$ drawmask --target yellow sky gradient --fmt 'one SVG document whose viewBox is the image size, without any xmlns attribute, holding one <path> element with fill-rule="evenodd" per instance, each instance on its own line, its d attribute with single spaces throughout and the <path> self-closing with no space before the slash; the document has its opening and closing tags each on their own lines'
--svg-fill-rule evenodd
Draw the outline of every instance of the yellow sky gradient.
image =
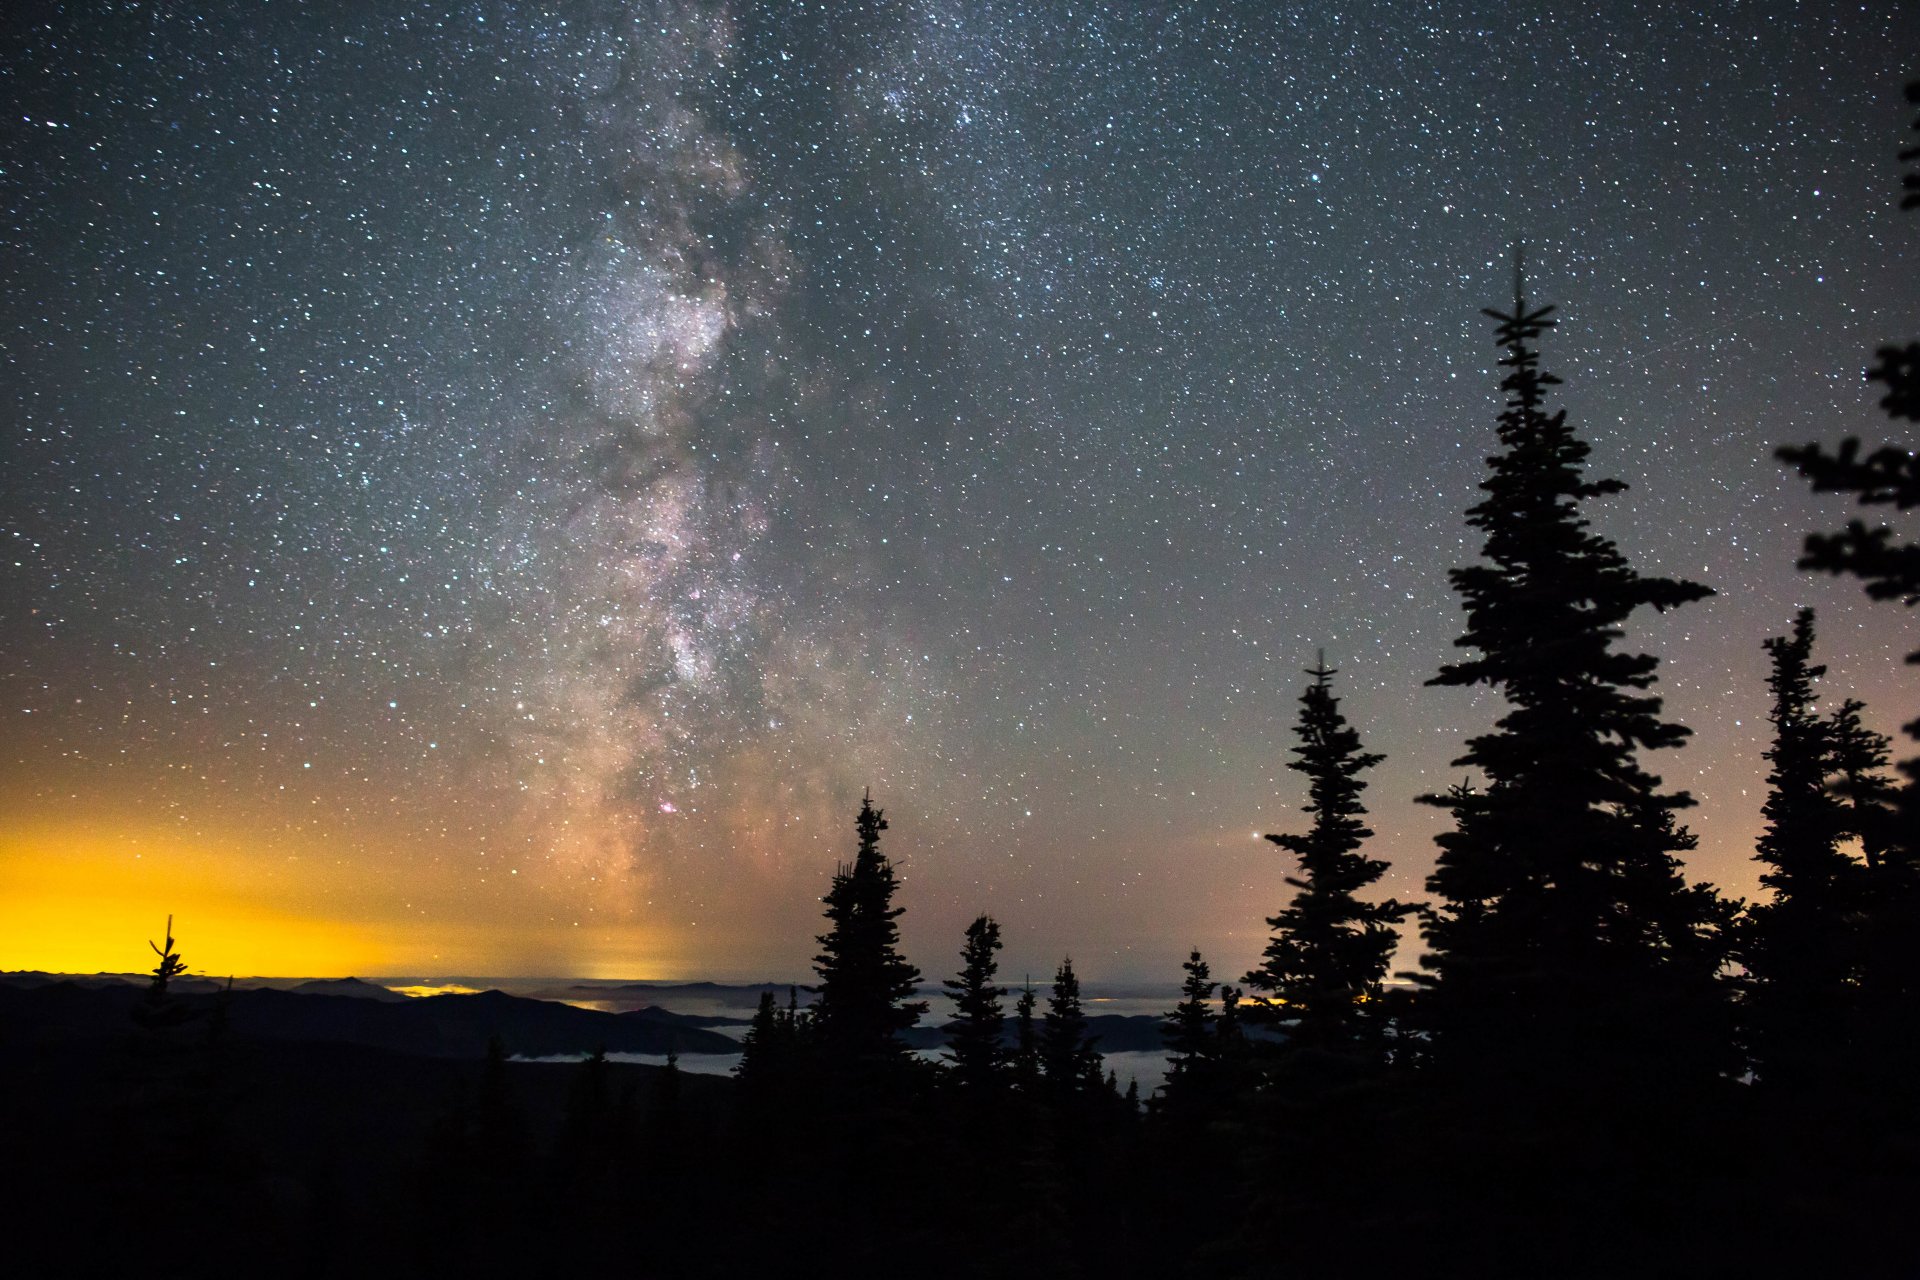
<svg viewBox="0 0 1920 1280">
<path fill-rule="evenodd" d="M 194 835 L 110 820 L 30 825 L 0 834 L 0 969 L 79 973 L 140 971 L 156 963 L 147 941 L 160 941 L 169 915 L 174 916 L 177 945 L 194 974 L 304 976 L 567 973 L 582 976 L 675 976 L 672 948 L 631 925 L 557 923 L 532 891 L 522 897 L 523 911 L 475 895 L 451 873 L 383 877 L 316 851 L 286 850 L 264 859 L 250 841 L 236 834 Z"/>
</svg>

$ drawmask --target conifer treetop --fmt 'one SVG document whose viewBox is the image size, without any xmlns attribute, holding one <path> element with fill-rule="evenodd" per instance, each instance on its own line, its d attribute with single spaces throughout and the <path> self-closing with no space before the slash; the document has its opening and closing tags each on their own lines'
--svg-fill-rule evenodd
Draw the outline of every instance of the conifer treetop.
<svg viewBox="0 0 1920 1280">
<path fill-rule="evenodd" d="M 1580 1071 L 1625 1077 L 1639 1070 L 1631 1048 L 1644 1037 L 1662 1037 L 1705 1078 L 1724 1068 L 1719 980 L 1729 908 L 1709 886 L 1690 886 L 1677 855 L 1696 843 L 1674 814 L 1694 801 L 1683 792 L 1666 792 L 1640 762 L 1640 751 L 1681 745 L 1690 730 L 1662 717 L 1654 655 L 1617 651 L 1630 616 L 1645 606 L 1661 612 L 1713 594 L 1697 582 L 1640 574 L 1582 512 L 1585 502 L 1624 491 L 1623 482 L 1587 475 L 1588 448 L 1544 395 L 1559 380 L 1542 370 L 1537 343 L 1554 324 L 1551 307 L 1529 306 L 1519 258 L 1512 310 L 1489 311 L 1501 355 L 1499 443 L 1466 521 L 1485 536 L 1478 561 L 1449 573 L 1467 619 L 1456 646 L 1469 654 L 1442 666 L 1430 685 L 1489 688 L 1507 704 L 1491 731 L 1472 737 L 1454 764 L 1472 769 L 1477 785 L 1422 799 L 1455 815 L 1426 886 L 1437 900 L 1424 918 L 1424 1052 L 1474 1074 L 1548 1056 Z"/>
<path fill-rule="evenodd" d="M 1364 750 L 1358 732 L 1346 721 L 1332 688 L 1333 674 L 1322 651 L 1307 673 L 1312 679 L 1302 694 L 1290 769 L 1308 778 L 1308 801 L 1302 808 L 1314 818 L 1306 833 L 1268 834 L 1265 839 L 1297 856 L 1297 872 L 1286 880 L 1297 891 L 1291 902 L 1267 922 L 1274 932 L 1261 964 L 1242 980 L 1269 999 L 1252 1007 L 1255 1013 L 1291 1023 L 1293 1040 L 1321 1046 L 1348 1046 L 1362 1038 L 1368 1018 L 1363 1004 L 1378 997 L 1397 939 L 1397 926 L 1414 908 L 1394 901 L 1368 902 L 1356 895 L 1379 880 L 1388 864 L 1360 852 L 1373 833 L 1365 822 L 1363 773 L 1385 758 Z"/>
<path fill-rule="evenodd" d="M 899 953 L 898 918 L 905 910 L 892 904 L 899 882 L 891 863 L 879 851 L 879 835 L 888 828 L 883 812 L 872 805 L 870 792 L 865 795 L 855 825 L 859 843 L 852 867 L 841 864 L 824 899 L 830 929 L 817 939 L 822 949 L 814 964 L 821 981 L 813 1019 L 822 1044 L 844 1060 L 903 1060 L 907 1050 L 897 1036 L 925 1013 L 926 1003 L 906 1001 L 917 989 L 920 972 Z"/>
</svg>

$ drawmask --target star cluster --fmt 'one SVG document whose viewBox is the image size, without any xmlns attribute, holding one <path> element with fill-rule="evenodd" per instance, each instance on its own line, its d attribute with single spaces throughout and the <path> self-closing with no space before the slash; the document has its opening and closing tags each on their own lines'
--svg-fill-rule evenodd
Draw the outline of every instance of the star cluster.
<svg viewBox="0 0 1920 1280">
<path fill-rule="evenodd" d="M 120 877 L 142 919 L 182 895 L 203 908 L 352 934 L 362 970 L 797 974 L 862 786 L 889 810 L 916 960 L 936 972 L 975 912 L 1001 916 L 1013 965 L 1044 973 L 1063 950 L 1094 978 L 1166 976 L 1196 941 L 1229 973 L 1255 956 L 1289 868 L 1255 834 L 1302 822 L 1285 752 L 1302 669 L 1324 648 L 1367 745 L 1388 754 L 1368 796 L 1395 895 L 1419 897 L 1436 815 L 1415 806 L 1493 705 L 1423 686 L 1460 629 L 1445 571 L 1475 555 L 1462 518 L 1493 440 L 1492 346 L 1478 309 L 1503 299 L 1510 243 L 1527 241 L 1532 295 L 1564 306 L 1547 358 L 1599 470 L 1634 486 L 1598 516 L 1643 570 L 1701 579 L 1721 594 L 1633 637 L 1664 657 L 1662 692 L 1697 739 L 1654 766 L 1698 797 L 1696 874 L 1750 895 L 1765 731 L 1760 641 L 1815 604 L 1835 689 L 1864 696 L 1887 729 L 1908 710 L 1900 614 L 1792 569 L 1801 533 L 1840 518 L 1771 461 L 1775 444 L 1882 430 L 1859 372 L 1873 343 L 1915 331 L 1914 226 L 1893 211 L 1902 55 L 1920 49 L 1911 10 L 1776 4 L 1027 6 L 996 3 L 512 5 L 99 6 L 8 12 L 0 55 L 0 330 L 7 412 L 0 633 L 8 930 L 44 945 Z"/>
</svg>

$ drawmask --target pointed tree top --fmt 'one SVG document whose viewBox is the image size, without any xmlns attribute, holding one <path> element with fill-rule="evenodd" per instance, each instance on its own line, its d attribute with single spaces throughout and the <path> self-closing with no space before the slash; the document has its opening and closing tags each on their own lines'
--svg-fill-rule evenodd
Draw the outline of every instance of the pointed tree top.
<svg viewBox="0 0 1920 1280">
<path fill-rule="evenodd" d="M 856 829 L 860 838 L 859 855 L 874 854 L 877 849 L 879 833 L 888 829 L 889 825 L 884 818 L 884 810 L 878 809 L 872 805 L 870 787 L 864 791 L 862 805 L 856 820 Z"/>
<path fill-rule="evenodd" d="M 1337 674 L 1338 669 L 1328 667 L 1326 661 L 1326 653 L 1323 647 L 1317 651 L 1316 667 L 1305 669 L 1304 673 L 1315 678 L 1316 683 L 1323 685 L 1327 683 L 1332 675 Z"/>
<path fill-rule="evenodd" d="M 1495 309 L 1484 309 L 1482 313 L 1499 322 L 1496 332 L 1496 345 L 1519 349 L 1538 338 L 1557 322 L 1549 318 L 1555 308 L 1551 305 L 1531 310 L 1526 305 L 1524 294 L 1525 251 L 1523 241 L 1516 240 L 1513 249 L 1514 306 L 1511 313 L 1502 313 Z"/>
</svg>

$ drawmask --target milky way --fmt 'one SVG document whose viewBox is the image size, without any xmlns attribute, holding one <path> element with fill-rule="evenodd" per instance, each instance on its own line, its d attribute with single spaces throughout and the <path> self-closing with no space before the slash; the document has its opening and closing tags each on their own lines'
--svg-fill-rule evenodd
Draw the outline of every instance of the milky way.
<svg viewBox="0 0 1920 1280">
<path fill-rule="evenodd" d="M 1256 955 L 1288 869 L 1255 833 L 1301 821 L 1284 751 L 1301 669 L 1324 647 L 1368 745 L 1388 754 L 1370 795 L 1394 894 L 1418 897 L 1436 817 L 1410 799 L 1439 785 L 1489 703 L 1424 687 L 1460 628 L 1445 572 L 1475 552 L 1461 517 L 1494 436 L 1490 338 L 1477 309 L 1501 300 L 1510 242 L 1527 239 L 1537 295 L 1565 309 L 1547 356 L 1599 469 L 1634 486 L 1599 517 L 1643 570 L 1705 580 L 1717 598 L 1644 627 L 1672 709 L 1698 736 L 1653 767 L 1699 796 L 1697 874 L 1749 894 L 1765 721 L 1760 642 L 1813 603 L 1838 689 L 1865 695 L 1888 727 L 1908 709 L 1901 616 L 1791 568 L 1801 533 L 1842 518 L 1770 460 L 1777 443 L 1881 431 L 1860 370 L 1873 343 L 1917 331 L 1914 222 L 1893 212 L 1902 53 L 1920 52 L 1915 13 L 1802 6 L 1243 5 L 1172 11 L 1001 5 L 481 5 L 237 6 L 7 15 L 1 280 L 8 408 L 0 614 L 7 804 L 27 832 L 0 871 L 16 898 L 82 843 L 162 862 L 190 846 L 290 914 L 436 938 L 394 964 L 797 973 L 862 786 L 889 808 L 917 960 L 940 971 L 973 912 L 1001 915 L 1016 967 L 1072 952 L 1094 977 L 1164 976 L 1195 941 L 1232 972 Z"/>
</svg>

